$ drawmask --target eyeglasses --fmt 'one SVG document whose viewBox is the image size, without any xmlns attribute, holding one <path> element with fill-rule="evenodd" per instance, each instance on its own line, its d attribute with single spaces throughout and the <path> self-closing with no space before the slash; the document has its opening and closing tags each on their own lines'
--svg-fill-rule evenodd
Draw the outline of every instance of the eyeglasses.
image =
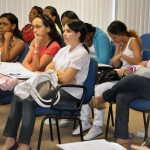
<svg viewBox="0 0 150 150">
<path fill-rule="evenodd" d="M 0 27 L 3 26 L 1 27 L 5 27 L 9 25 L 9 23 L 4 22 L 0 22 Z"/>
</svg>

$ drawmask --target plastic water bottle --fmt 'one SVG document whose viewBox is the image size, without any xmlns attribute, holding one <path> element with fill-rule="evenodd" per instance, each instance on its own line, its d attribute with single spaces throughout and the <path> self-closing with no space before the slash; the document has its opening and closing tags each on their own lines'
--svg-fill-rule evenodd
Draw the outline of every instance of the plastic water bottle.
<svg viewBox="0 0 150 150">
<path fill-rule="evenodd" d="M 137 137 L 144 138 L 145 134 L 144 132 L 140 131 L 137 132 Z"/>
</svg>

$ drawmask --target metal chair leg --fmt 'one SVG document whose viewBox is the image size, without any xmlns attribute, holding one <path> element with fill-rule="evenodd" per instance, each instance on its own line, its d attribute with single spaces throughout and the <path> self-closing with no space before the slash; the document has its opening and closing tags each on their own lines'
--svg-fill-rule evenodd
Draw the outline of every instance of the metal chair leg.
<svg viewBox="0 0 150 150">
<path fill-rule="evenodd" d="M 91 110 L 92 114 L 92 118 L 94 118 L 94 109 L 92 108 Z"/>
<path fill-rule="evenodd" d="M 51 118 L 49 118 L 49 122 L 50 132 L 51 141 L 54 141 L 53 135 L 53 131 L 52 126 Z"/>
<path fill-rule="evenodd" d="M 83 133 L 82 126 L 82 122 L 78 117 L 77 119 L 79 123 L 80 129 L 80 136 L 82 142 L 83 140 Z"/>
<path fill-rule="evenodd" d="M 61 139 L 59 127 L 58 118 L 56 116 L 56 123 L 57 133 L 58 139 L 58 143 L 61 144 Z"/>
<path fill-rule="evenodd" d="M 144 126 L 145 133 L 144 138 L 144 142 L 146 140 L 148 136 L 147 133 L 147 121 L 145 112 L 143 112 L 143 116 Z"/>
<path fill-rule="evenodd" d="M 107 139 L 109 126 L 110 118 L 112 111 L 112 104 L 110 104 L 109 107 L 108 115 L 107 120 L 106 128 L 105 135 L 105 139 Z"/>
<path fill-rule="evenodd" d="M 112 125 L 113 127 L 115 125 L 114 120 L 113 114 L 112 103 L 111 106 L 111 113 L 110 111 Z"/>
<path fill-rule="evenodd" d="M 44 123 L 47 118 L 45 117 L 42 121 L 41 123 L 39 136 L 38 141 L 38 143 L 37 150 L 40 150 L 41 143 L 43 130 Z"/>
</svg>

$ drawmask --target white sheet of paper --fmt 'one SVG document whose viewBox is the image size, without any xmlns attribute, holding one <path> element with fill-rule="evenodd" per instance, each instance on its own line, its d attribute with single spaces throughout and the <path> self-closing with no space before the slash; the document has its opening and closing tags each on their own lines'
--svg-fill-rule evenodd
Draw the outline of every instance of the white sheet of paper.
<svg viewBox="0 0 150 150">
<path fill-rule="evenodd" d="M 0 65 L 0 74 L 6 75 L 11 77 L 18 78 L 29 78 L 37 74 L 37 73 L 29 71 L 29 70 L 25 68 L 22 64 L 18 63 L 1 62 Z"/>
<path fill-rule="evenodd" d="M 89 141 L 77 142 L 71 143 L 61 144 L 57 144 L 57 146 L 64 150 L 126 150 L 125 148 L 118 144 L 117 143 L 109 142 L 104 139 L 99 139 L 101 140 L 93 140 Z"/>
</svg>

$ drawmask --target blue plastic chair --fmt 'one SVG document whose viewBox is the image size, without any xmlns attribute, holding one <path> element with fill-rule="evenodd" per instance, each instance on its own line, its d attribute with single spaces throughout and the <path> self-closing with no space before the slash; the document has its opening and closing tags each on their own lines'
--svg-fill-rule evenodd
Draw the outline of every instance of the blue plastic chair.
<svg viewBox="0 0 150 150">
<path fill-rule="evenodd" d="M 139 100 L 138 98 L 137 100 L 135 100 L 132 102 L 131 103 L 129 107 L 132 109 L 143 113 L 144 127 L 145 131 L 144 142 L 147 139 L 148 135 L 148 130 L 150 118 L 150 104 L 150 100 L 142 99 Z M 113 115 L 112 105 L 115 103 L 111 102 L 109 106 L 107 119 L 106 128 L 105 135 L 105 139 L 107 139 L 109 126 L 110 119 L 111 117 L 112 122 L 112 126 L 114 126 L 114 122 Z M 143 59 L 144 60 L 150 60 L 150 49 L 147 48 L 150 48 L 150 47 L 145 47 L 145 46 L 143 47 L 147 49 L 143 49 L 143 55 L 142 53 Z M 150 34 L 145 34 L 147 35 L 143 35 L 142 39 L 142 43 L 147 43 L 145 42 L 150 41 Z M 146 113 L 149 113 L 147 116 L 146 118 Z M 148 45 L 146 46 L 150 46 L 150 44 Z M 149 40 L 147 39 L 148 37 L 149 39 Z"/>
<path fill-rule="evenodd" d="M 94 89 L 96 80 L 96 75 L 98 70 L 98 66 L 97 62 L 93 59 L 91 57 L 90 62 L 89 70 L 87 78 L 84 83 L 83 88 L 86 88 L 86 94 L 84 95 L 83 96 L 80 101 L 80 105 L 79 106 L 75 108 L 76 107 L 63 106 L 65 107 L 55 105 L 55 109 L 51 107 L 52 108 L 48 108 L 38 107 L 35 109 L 36 116 L 46 116 L 42 119 L 41 123 L 40 132 L 39 134 L 38 145 L 37 149 L 39 150 L 40 149 L 42 136 L 43 130 L 44 122 L 48 117 L 49 119 L 50 127 L 50 131 L 51 141 L 53 141 L 53 132 L 51 122 L 51 118 L 55 118 L 56 120 L 56 124 L 58 140 L 59 144 L 61 144 L 61 141 L 59 128 L 58 119 L 71 119 L 78 120 L 80 127 L 80 133 L 81 141 L 83 141 L 83 137 L 82 126 L 80 118 L 77 116 L 80 116 L 80 112 L 82 104 L 85 104 L 89 102 L 94 93 Z M 63 86 L 65 86 L 64 84 Z"/>
<path fill-rule="evenodd" d="M 142 49 L 150 49 L 150 33 L 145 33 L 147 34 L 144 34 L 140 36 L 142 43 Z"/>
<path fill-rule="evenodd" d="M 143 113 L 144 128 L 145 129 L 144 140 L 145 141 L 148 137 L 148 130 L 150 118 L 150 98 L 149 100 L 145 99 L 136 99 L 130 103 L 129 107 L 132 109 Z M 146 118 L 146 113 L 148 113 L 147 117 Z"/>
<path fill-rule="evenodd" d="M 18 62 L 22 63 L 27 54 L 29 50 L 29 47 L 27 43 L 25 43 L 24 48 L 24 49 L 18 58 L 17 61 Z"/>
<path fill-rule="evenodd" d="M 25 43 L 24 49 L 18 58 L 17 61 L 18 62 L 22 63 L 25 57 L 29 50 L 29 48 L 28 44 Z M 10 104 L 13 96 L 13 93 L 9 93 L 11 94 L 4 97 L 0 98 L 0 104 Z"/>
</svg>

